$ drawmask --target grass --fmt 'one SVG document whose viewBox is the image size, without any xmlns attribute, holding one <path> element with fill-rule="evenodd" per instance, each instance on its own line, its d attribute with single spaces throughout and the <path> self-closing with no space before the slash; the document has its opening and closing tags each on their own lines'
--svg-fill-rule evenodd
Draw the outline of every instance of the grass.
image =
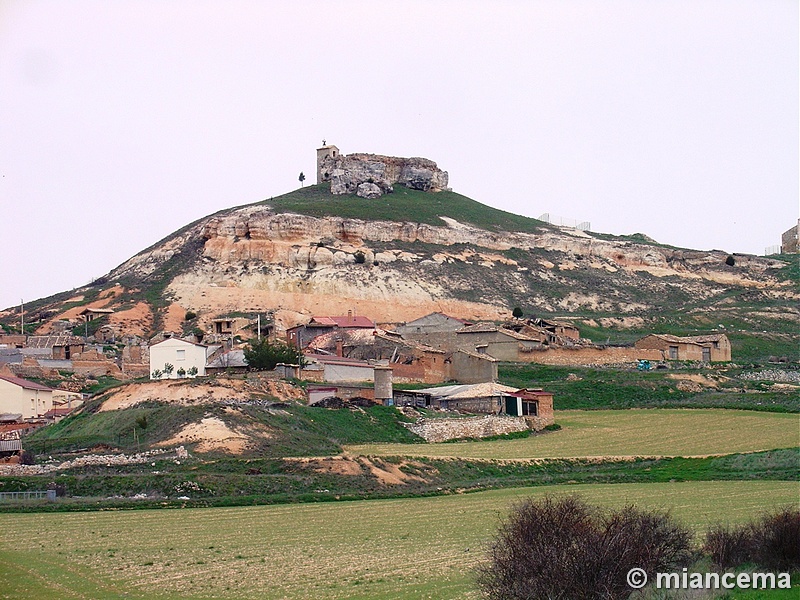
<svg viewBox="0 0 800 600">
<path fill-rule="evenodd" d="M 413 443 L 421 440 L 400 424 L 405 418 L 393 407 L 375 406 L 362 410 L 329 410 L 298 405 L 291 406 L 278 413 L 266 411 L 256 406 L 241 405 L 241 413 L 232 413 L 223 406 L 180 405 L 158 402 L 147 402 L 122 410 L 95 412 L 104 399 L 100 397 L 89 402 L 84 409 L 53 425 L 38 430 L 26 437 L 26 448 L 38 454 L 51 454 L 89 448 L 101 444 L 128 451 L 146 449 L 149 445 L 169 439 L 187 423 L 196 422 L 206 416 L 219 418 L 234 428 L 251 426 L 255 423 L 260 423 L 270 428 L 272 435 L 261 443 L 255 452 L 261 457 L 303 456 L 337 454 L 341 451 L 341 445 L 375 441 Z M 136 422 L 145 418 L 148 425 L 144 430 Z"/>
<path fill-rule="evenodd" d="M 529 461 L 508 461 L 438 458 L 403 459 L 395 457 L 356 459 L 348 462 L 351 469 L 345 474 L 322 468 L 320 461 L 307 462 L 290 459 L 242 459 L 219 457 L 205 461 L 190 459 L 177 463 L 173 460 L 156 457 L 147 462 L 121 467 L 100 464 L 70 468 L 55 475 L 0 477 L 0 491 L 24 491 L 44 489 L 55 480 L 69 495 L 55 502 L 31 501 L 0 504 L 0 512 L 49 512 L 136 508 L 214 507 L 442 495 L 457 492 L 570 483 L 654 483 L 675 481 L 764 480 L 800 481 L 800 449 L 783 449 L 764 452 L 699 458 L 571 459 L 552 459 Z M 395 468 L 407 476 L 405 483 L 387 485 L 370 471 L 373 466 L 385 469 Z"/>
<path fill-rule="evenodd" d="M 429 498 L 241 508 L 8 515 L 0 515 L 0 577 L 3 599 L 58 597 L 67 600 L 89 597 L 98 600 L 125 598 L 191 599 L 195 598 L 332 599 L 478 599 L 471 577 L 502 515 L 519 499 L 547 494 L 581 493 L 591 502 L 618 507 L 627 503 L 671 510 L 676 518 L 700 530 L 721 519 L 737 524 L 766 509 L 797 502 L 797 482 L 706 482 L 686 483 L 557 486 L 512 489 Z"/>
<path fill-rule="evenodd" d="M 736 378 L 743 370 L 722 365 L 713 368 L 641 372 L 631 369 L 571 367 L 506 363 L 499 366 L 500 382 L 517 387 L 544 387 L 554 393 L 555 410 L 572 409 L 678 408 L 723 408 L 777 412 L 800 412 L 800 398 L 797 388 L 776 389 L 769 386 Z M 686 391 L 680 387 L 681 382 L 686 383 L 699 376 L 704 382 L 701 391 Z"/>
<path fill-rule="evenodd" d="M 420 223 L 441 226 L 445 224 L 439 217 L 446 216 L 461 222 L 494 231 L 507 231 L 534 232 L 552 227 L 541 221 L 496 209 L 451 191 L 445 191 L 433 193 L 409 189 L 401 185 L 394 185 L 394 192 L 373 200 L 350 195 L 335 196 L 330 193 L 330 184 L 318 184 L 300 188 L 289 193 L 261 202 L 280 212 L 293 212 L 318 217 L 339 217 L 366 220 L 394 221 Z"/>
<path fill-rule="evenodd" d="M 556 413 L 557 422 L 563 427 L 561 431 L 507 441 L 469 442 L 450 444 L 370 444 L 349 446 L 345 449 L 352 454 L 393 456 L 412 456 L 511 459 L 622 456 L 691 456 L 759 451 L 800 445 L 800 416 L 788 414 L 706 409 L 686 410 L 676 409 L 659 410 L 561 411 Z"/>
</svg>

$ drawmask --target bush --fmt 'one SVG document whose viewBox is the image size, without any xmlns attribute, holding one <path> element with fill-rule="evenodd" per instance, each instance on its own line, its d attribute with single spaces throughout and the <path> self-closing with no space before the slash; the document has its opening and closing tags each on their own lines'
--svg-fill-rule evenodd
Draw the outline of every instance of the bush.
<svg viewBox="0 0 800 600">
<path fill-rule="evenodd" d="M 774 513 L 765 515 L 758 523 L 755 530 L 756 547 L 755 562 L 760 565 L 776 571 L 786 571 L 800 568 L 800 509 L 788 507 Z"/>
<path fill-rule="evenodd" d="M 489 561 L 479 568 L 478 584 L 488 598 L 495 600 L 510 600 L 536 598 L 567 598 L 575 600 L 627 598 L 633 590 L 627 586 L 626 575 L 631 568 L 640 567 L 650 575 L 658 571 L 668 571 L 691 563 L 690 531 L 676 523 L 668 514 L 655 511 L 650 512 L 630 506 L 614 511 L 605 511 L 575 496 L 556 499 L 549 497 L 538 500 L 527 500 L 515 506 L 507 520 L 501 524 L 498 534 L 489 551 Z"/>
<path fill-rule="evenodd" d="M 191 311 L 187 311 L 185 314 L 184 320 L 186 321 L 190 321 L 197 318 L 197 314 L 195 312 Z"/>
<path fill-rule="evenodd" d="M 294 347 L 280 341 L 270 342 L 266 337 L 260 340 L 254 339 L 249 341 L 249 346 L 244 349 L 244 357 L 249 367 L 253 369 L 264 370 L 273 370 L 278 363 L 295 364 L 301 364 L 302 358 L 302 354 Z"/>
<path fill-rule="evenodd" d="M 23 465 L 35 465 L 35 456 L 33 452 L 26 450 L 22 450 L 19 456 L 19 463 Z"/>
<path fill-rule="evenodd" d="M 366 260 L 366 256 L 365 253 L 359 250 L 354 253 L 354 259 L 356 264 L 364 264 Z"/>
<path fill-rule="evenodd" d="M 752 563 L 774 571 L 786 571 L 800 568 L 800 510 L 793 507 L 786 507 L 775 512 L 763 514 L 756 521 L 736 527 L 717 526 L 709 530 L 705 540 L 704 549 L 710 556 L 715 566 L 719 568 L 728 568 L 737 567 L 747 563 Z"/>
<path fill-rule="evenodd" d="M 513 308 L 512 315 L 514 318 L 521 319 L 524 315 L 523 310 L 518 306 Z"/>
<path fill-rule="evenodd" d="M 753 541 L 750 529 L 746 526 L 736 527 L 730 527 L 726 525 L 716 525 L 707 531 L 703 549 L 711 558 L 713 563 L 716 567 L 724 569 L 750 562 L 753 552 Z"/>
</svg>

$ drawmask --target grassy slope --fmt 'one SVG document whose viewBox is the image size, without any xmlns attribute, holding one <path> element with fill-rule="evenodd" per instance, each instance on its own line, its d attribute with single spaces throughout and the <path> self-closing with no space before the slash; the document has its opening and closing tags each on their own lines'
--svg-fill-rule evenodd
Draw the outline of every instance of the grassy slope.
<svg viewBox="0 0 800 600">
<path fill-rule="evenodd" d="M 334 196 L 329 193 L 329 183 L 305 187 L 262 202 L 280 212 L 293 212 L 318 217 L 331 216 L 367 220 L 377 220 L 421 223 L 440 226 L 446 224 L 438 217 L 445 216 L 492 231 L 507 231 L 534 232 L 551 226 L 541 221 L 496 209 L 451 191 L 432 193 L 413 190 L 397 185 L 394 192 L 373 200 L 348 195 Z"/>
<path fill-rule="evenodd" d="M 384 600 L 413 598 L 476 599 L 471 571 L 483 557 L 484 548 L 511 503 L 525 497 L 556 493 L 579 493 L 600 504 L 618 507 L 628 503 L 660 509 L 671 508 L 674 517 L 700 530 L 717 521 L 743 522 L 762 510 L 798 501 L 796 482 L 707 482 L 689 483 L 551 486 L 429 498 L 246 508 L 13 515 L 2 516 L 3 535 L 0 539 L 0 579 L 3 583 L 2 598 L 12 599 L 56 597 L 70 599 L 160 598 L 189 600 L 195 598 L 331 599 L 352 598 Z"/>
<path fill-rule="evenodd" d="M 49 454 L 88 448 L 101 443 L 127 451 L 133 451 L 170 438 L 188 423 L 196 422 L 206 416 L 214 416 L 224 421 L 232 427 L 252 425 L 255 421 L 271 428 L 274 434 L 257 449 L 258 455 L 269 457 L 298 456 L 338 454 L 341 450 L 341 444 L 375 441 L 412 443 L 420 439 L 399 424 L 406 419 L 393 407 L 375 406 L 365 410 L 330 410 L 294 405 L 277 415 L 254 407 L 242 406 L 243 414 L 232 414 L 223 406 L 185 406 L 154 402 L 141 404 L 127 409 L 103 412 L 95 412 L 105 398 L 101 397 L 94 400 L 79 412 L 51 426 L 37 430 L 26 438 L 26 447 L 36 453 Z M 143 417 L 148 425 L 143 429 L 140 424 Z"/>
<path fill-rule="evenodd" d="M 527 364 L 514 364 L 506 363 L 499 366 L 499 378 L 502 383 L 517 387 L 543 387 L 554 393 L 555 410 L 576 409 L 675 408 L 724 408 L 779 412 L 800 412 L 800 399 L 796 388 L 785 388 L 768 381 L 747 381 L 740 378 L 741 373 L 754 370 L 758 372 L 761 368 L 743 370 L 722 365 L 716 368 L 655 370 L 648 372 L 640 372 L 634 369 L 598 369 Z M 703 387 L 701 391 L 687 391 L 678 387 L 682 380 L 702 376 L 717 387 Z"/>
<path fill-rule="evenodd" d="M 353 454 L 508 459 L 558 458 L 589 456 L 685 456 L 747 452 L 800 446 L 800 419 L 799 415 L 727 410 L 700 409 L 692 410 L 666 409 L 647 411 L 562 411 L 557 414 L 557 421 L 564 428 L 560 431 L 521 439 L 443 444 L 406 445 L 398 444 L 371 444 L 346 447 Z"/>
</svg>

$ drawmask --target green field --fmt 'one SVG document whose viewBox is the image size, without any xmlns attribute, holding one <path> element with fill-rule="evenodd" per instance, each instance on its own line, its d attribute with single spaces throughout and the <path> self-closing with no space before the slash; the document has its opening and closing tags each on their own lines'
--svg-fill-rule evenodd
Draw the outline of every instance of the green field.
<svg viewBox="0 0 800 600">
<path fill-rule="evenodd" d="M 648 410 L 576 411 L 557 411 L 556 417 L 563 430 L 521 439 L 437 444 L 369 444 L 346 446 L 347 453 L 362 455 L 447 457 L 497 459 L 640 456 L 701 456 L 761 451 L 770 449 L 800 446 L 800 416 L 792 414 L 709 409 L 653 409 Z"/>
<path fill-rule="evenodd" d="M 695 482 L 685 483 L 558 486 L 502 490 L 427 498 L 237 508 L 0 515 L 0 599 L 44 598 L 105 600 L 123 598 L 392 599 L 436 599 L 477 598 L 472 585 L 472 572 L 502 515 L 516 499 L 553 493 L 581 493 L 594 502 L 615 507 L 631 502 L 643 507 L 669 508 L 680 521 L 700 529 L 715 521 L 740 522 L 765 509 L 798 502 L 798 482 Z"/>
</svg>

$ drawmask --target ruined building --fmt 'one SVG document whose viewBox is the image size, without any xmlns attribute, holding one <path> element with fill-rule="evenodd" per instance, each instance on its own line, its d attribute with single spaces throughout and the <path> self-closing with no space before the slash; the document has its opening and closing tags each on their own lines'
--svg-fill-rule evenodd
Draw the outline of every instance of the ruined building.
<svg viewBox="0 0 800 600">
<path fill-rule="evenodd" d="M 436 163 L 422 157 L 405 158 L 368 154 L 358 154 L 342 155 L 336 145 L 326 145 L 323 139 L 323 146 L 317 149 L 317 183 L 331 182 L 331 193 L 336 195 L 353 194 L 366 198 L 376 198 L 393 191 L 393 185 L 399 184 L 412 189 L 433 192 L 448 189 L 448 174 L 438 168 Z"/>
</svg>

